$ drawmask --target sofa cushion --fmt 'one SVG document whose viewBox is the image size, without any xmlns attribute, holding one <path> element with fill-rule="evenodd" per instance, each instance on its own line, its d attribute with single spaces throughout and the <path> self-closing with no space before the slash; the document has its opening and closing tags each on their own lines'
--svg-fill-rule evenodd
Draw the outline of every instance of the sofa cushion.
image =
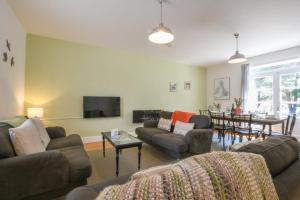
<svg viewBox="0 0 300 200">
<path fill-rule="evenodd" d="M 176 112 L 173 112 L 171 119 L 172 117 L 172 123 L 175 127 L 175 125 L 177 121 L 186 122 L 186 123 L 190 121 L 190 118 L 195 114 L 193 113 L 178 111 L 174 111 Z"/>
<path fill-rule="evenodd" d="M 59 138 L 54 139 L 50 140 L 50 142 L 47 147 L 47 150 L 53 150 L 67 147 L 76 146 L 83 146 L 82 140 L 81 139 L 79 135 L 73 134 L 65 137 Z"/>
<path fill-rule="evenodd" d="M 211 124 L 211 121 L 209 117 L 205 115 L 194 115 L 190 118 L 189 122 L 192 123 L 196 124 L 195 125 L 195 129 L 200 129 L 209 128 Z"/>
<path fill-rule="evenodd" d="M 248 141 L 232 144 L 234 145 L 229 145 L 226 150 L 227 151 L 237 151 L 244 146 L 248 145 L 248 144 L 261 142 L 260 138 L 257 139 Z"/>
<path fill-rule="evenodd" d="M 168 131 L 156 128 L 148 128 L 138 127 L 140 128 L 136 128 L 136 133 L 138 136 L 138 138 L 146 142 L 151 143 L 152 143 L 152 137 L 155 135 L 162 134 L 166 134 L 170 133 Z"/>
<path fill-rule="evenodd" d="M 160 118 L 169 119 L 171 119 L 172 115 L 173 112 L 165 111 L 161 111 L 160 114 Z"/>
<path fill-rule="evenodd" d="M 299 159 L 296 161 L 289 167 L 280 174 L 277 176 L 273 178 L 273 182 L 280 200 L 298 200 L 300 196 L 300 161 Z"/>
<path fill-rule="evenodd" d="M 262 155 L 265 159 L 268 167 L 273 177 L 277 175 L 299 158 L 300 145 L 296 138 L 288 136 L 274 136 L 272 137 L 268 137 L 265 141 L 254 143 L 249 144 L 238 149 L 238 151 L 243 152 L 249 152 L 258 154 Z"/>
<path fill-rule="evenodd" d="M 172 121 L 169 119 L 160 118 L 157 128 L 168 131 L 172 130 L 171 129 Z"/>
<path fill-rule="evenodd" d="M 26 155 L 35 153 L 44 152 L 45 151 L 45 147 L 42 143 L 38 130 L 35 125 L 32 119 L 27 119 L 22 125 L 16 128 L 10 128 L 9 130 L 10 138 L 12 142 L 14 148 L 17 155 Z"/>
<path fill-rule="evenodd" d="M 82 181 L 89 177 L 91 174 L 91 167 L 89 158 L 87 154 L 82 146 L 71 146 L 73 147 L 69 147 L 58 149 L 58 151 L 59 151 L 66 157 L 70 164 L 70 181 L 73 183 Z"/>
<path fill-rule="evenodd" d="M 174 134 L 178 134 L 184 136 L 191 130 L 193 130 L 195 125 L 194 123 L 187 123 L 179 121 L 177 121 L 175 125 L 174 131 L 173 132 Z"/>
<path fill-rule="evenodd" d="M 163 148 L 177 153 L 183 153 L 187 152 L 188 148 L 187 144 L 185 143 L 184 138 L 182 135 L 174 134 L 157 134 L 152 137 L 152 142 L 153 144 L 158 145 Z"/>
<path fill-rule="evenodd" d="M 4 123 L 0 123 L 0 159 L 5 158 L 14 157 L 16 155 L 13 148 L 10 138 L 8 129 L 13 127 L 12 126 L 8 124 Z"/>
<path fill-rule="evenodd" d="M 43 145 L 46 148 L 47 147 L 50 141 L 50 138 L 42 122 L 39 118 L 35 117 L 33 118 L 32 119 L 32 120 L 38 131 Z"/>
</svg>

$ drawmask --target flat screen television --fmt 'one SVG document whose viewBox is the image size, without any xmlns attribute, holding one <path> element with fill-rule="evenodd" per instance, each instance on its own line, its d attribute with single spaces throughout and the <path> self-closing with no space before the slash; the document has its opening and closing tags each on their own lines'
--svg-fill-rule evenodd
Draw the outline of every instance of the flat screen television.
<svg viewBox="0 0 300 200">
<path fill-rule="evenodd" d="M 88 96 L 84 96 L 83 99 L 83 110 L 84 118 L 90 118 L 109 117 L 116 117 L 120 116 L 120 97 L 106 97 Z"/>
</svg>

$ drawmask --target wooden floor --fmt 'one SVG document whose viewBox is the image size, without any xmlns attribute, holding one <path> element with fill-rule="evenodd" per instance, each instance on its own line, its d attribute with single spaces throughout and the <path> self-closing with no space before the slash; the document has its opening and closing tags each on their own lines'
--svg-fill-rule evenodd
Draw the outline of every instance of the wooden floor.
<svg viewBox="0 0 300 200">
<path fill-rule="evenodd" d="M 102 140 L 101 142 L 97 142 L 89 143 L 84 144 L 85 150 L 87 151 L 102 150 Z M 105 146 L 105 148 L 111 148 L 113 147 L 110 143 L 106 141 Z M 238 143 L 238 138 L 237 136 L 236 143 Z M 244 141 L 246 141 L 248 140 L 245 140 L 245 136 L 244 139 Z M 227 138 L 228 136 L 226 135 L 225 137 Z M 215 135 L 217 135 L 216 132 Z M 254 136 L 253 139 L 255 139 Z"/>
<path fill-rule="evenodd" d="M 85 150 L 88 151 L 101 150 L 102 148 L 102 142 L 95 142 L 91 143 L 88 143 L 84 144 Z M 112 148 L 112 145 L 108 142 L 105 143 L 105 148 Z"/>
</svg>

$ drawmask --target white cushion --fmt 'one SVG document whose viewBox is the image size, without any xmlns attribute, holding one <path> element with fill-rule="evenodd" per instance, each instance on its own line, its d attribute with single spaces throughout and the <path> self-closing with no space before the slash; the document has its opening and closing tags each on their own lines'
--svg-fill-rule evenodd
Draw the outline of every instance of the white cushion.
<svg viewBox="0 0 300 200">
<path fill-rule="evenodd" d="M 175 127 L 173 133 L 178 134 L 185 136 L 189 131 L 194 129 L 195 124 L 193 123 L 187 123 L 179 121 L 177 121 L 175 125 Z"/>
<path fill-rule="evenodd" d="M 160 119 L 158 124 L 158 128 L 164 130 L 170 131 L 171 130 L 172 120 L 161 118 Z"/>
<path fill-rule="evenodd" d="M 47 147 L 50 142 L 50 138 L 42 122 L 39 118 L 35 117 L 33 119 L 32 117 L 33 122 L 36 127 L 38 131 L 42 142 L 45 148 Z"/>
<path fill-rule="evenodd" d="M 10 137 L 15 150 L 17 155 L 24 155 L 36 153 L 45 151 L 45 148 L 41 141 L 40 136 L 37 129 L 34 124 L 32 119 L 27 119 L 22 125 L 16 128 L 10 128 L 9 131 Z"/>
</svg>

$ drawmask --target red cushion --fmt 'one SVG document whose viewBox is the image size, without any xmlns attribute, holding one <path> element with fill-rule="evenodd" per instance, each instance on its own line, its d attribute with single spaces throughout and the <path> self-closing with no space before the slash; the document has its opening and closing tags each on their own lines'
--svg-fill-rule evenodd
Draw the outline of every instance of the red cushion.
<svg viewBox="0 0 300 200">
<path fill-rule="evenodd" d="M 177 111 L 173 112 L 171 119 L 172 119 L 172 125 L 175 125 L 176 121 L 179 121 L 188 123 L 190 119 L 194 114 L 195 113 L 185 112 L 180 111 Z"/>
</svg>

